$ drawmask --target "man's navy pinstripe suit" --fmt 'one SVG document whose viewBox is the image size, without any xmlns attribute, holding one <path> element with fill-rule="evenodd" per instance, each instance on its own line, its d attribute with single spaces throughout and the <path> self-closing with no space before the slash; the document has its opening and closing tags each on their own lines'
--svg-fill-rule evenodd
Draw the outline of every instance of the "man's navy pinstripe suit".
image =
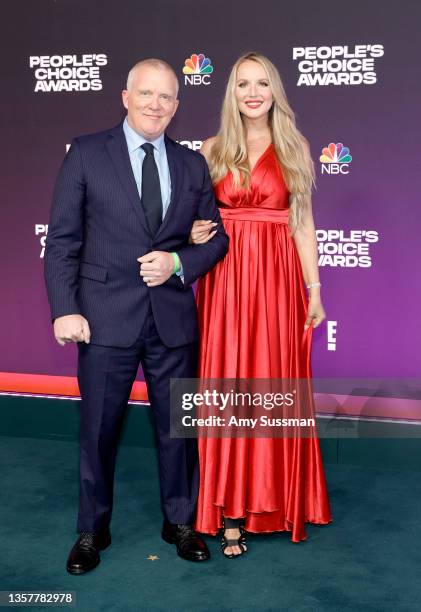
<svg viewBox="0 0 421 612">
<path fill-rule="evenodd" d="M 217 208 L 205 159 L 199 154 L 185 148 L 166 137 L 165 142 L 171 180 L 171 201 L 161 226 L 154 237 L 150 234 L 134 178 L 122 125 L 110 130 L 74 139 L 58 176 L 54 194 L 45 253 L 45 277 L 52 318 L 79 313 L 87 319 L 91 332 L 91 344 L 78 343 L 78 379 L 82 397 L 80 436 L 80 501 L 77 531 L 95 532 L 107 527 L 111 518 L 115 459 L 118 435 L 132 385 L 141 361 L 156 424 L 162 507 L 165 519 L 174 524 L 187 524 L 193 522 L 198 486 L 197 448 L 195 439 L 169 439 L 169 378 L 196 376 L 198 331 L 195 299 L 191 285 L 227 253 L 228 243 Z M 183 265 L 184 283 L 176 274 L 160 286 L 149 288 L 140 277 L 137 258 L 152 251 L 176 251 Z M 211 219 L 218 222 L 217 233 L 209 243 L 194 246 L 187 243 L 194 219 Z"/>
</svg>

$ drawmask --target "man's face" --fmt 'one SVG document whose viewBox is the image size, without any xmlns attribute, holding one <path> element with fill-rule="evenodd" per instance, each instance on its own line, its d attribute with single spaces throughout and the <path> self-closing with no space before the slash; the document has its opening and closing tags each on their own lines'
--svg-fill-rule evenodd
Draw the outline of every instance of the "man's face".
<svg viewBox="0 0 421 612">
<path fill-rule="evenodd" d="M 153 140 L 159 137 L 166 129 L 177 109 L 179 102 L 177 98 L 177 86 L 175 78 L 172 72 L 164 68 L 157 68 L 152 66 L 144 65 L 136 69 L 129 85 L 129 90 L 123 90 L 122 95 L 123 103 L 128 112 L 128 123 L 133 129 L 148 140 Z"/>
</svg>

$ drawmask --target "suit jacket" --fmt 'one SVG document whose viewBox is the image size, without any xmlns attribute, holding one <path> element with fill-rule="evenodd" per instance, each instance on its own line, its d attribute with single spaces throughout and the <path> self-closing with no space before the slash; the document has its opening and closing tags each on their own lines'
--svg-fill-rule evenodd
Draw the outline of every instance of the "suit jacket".
<svg viewBox="0 0 421 612">
<path fill-rule="evenodd" d="M 166 346 L 175 347 L 195 341 L 198 337 L 196 305 L 191 284 L 216 264 L 227 252 L 228 242 L 215 201 L 207 164 L 203 156 L 178 144 L 166 136 L 165 141 L 171 179 L 171 202 L 158 232 L 153 238 L 149 231 L 132 170 L 122 124 L 110 130 L 74 139 L 61 167 L 55 187 L 45 251 L 45 278 L 52 319 L 65 315 L 80 313 L 87 319 L 91 330 L 91 342 L 98 345 L 126 347 L 134 343 L 140 333 L 150 302 L 158 333 Z M 139 275 L 140 265 L 137 258 L 153 250 L 177 251 L 183 265 L 184 283 L 176 274 L 159 287 L 149 288 Z M 188 239 L 194 219 L 211 219 L 218 223 L 216 236 L 205 245 L 188 245 Z"/>
</svg>

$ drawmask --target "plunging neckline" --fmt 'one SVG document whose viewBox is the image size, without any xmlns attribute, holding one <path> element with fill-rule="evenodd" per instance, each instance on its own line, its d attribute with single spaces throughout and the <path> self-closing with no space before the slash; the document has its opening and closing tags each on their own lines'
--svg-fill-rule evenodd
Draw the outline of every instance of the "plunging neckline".
<svg viewBox="0 0 421 612">
<path fill-rule="evenodd" d="M 258 158 L 250 171 L 250 175 L 252 175 L 255 169 L 259 164 L 261 161 L 265 156 L 270 148 L 271 148 L 273 144 L 271 141 L 270 143 Z"/>
</svg>

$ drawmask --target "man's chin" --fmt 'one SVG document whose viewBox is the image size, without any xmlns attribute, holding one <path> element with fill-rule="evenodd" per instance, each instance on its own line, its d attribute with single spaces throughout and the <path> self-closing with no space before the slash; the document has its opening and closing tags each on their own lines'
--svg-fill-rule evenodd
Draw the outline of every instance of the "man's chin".
<svg viewBox="0 0 421 612">
<path fill-rule="evenodd" d="M 161 135 L 165 130 L 165 127 L 164 129 L 160 128 L 161 129 L 152 130 L 148 130 L 143 132 L 144 137 L 149 140 L 154 140 L 160 137 Z"/>
<path fill-rule="evenodd" d="M 162 125 L 158 126 L 149 124 L 148 126 L 136 124 L 132 126 L 135 131 L 149 141 L 157 139 L 160 135 L 164 133 L 166 126 L 163 127 Z"/>
</svg>

